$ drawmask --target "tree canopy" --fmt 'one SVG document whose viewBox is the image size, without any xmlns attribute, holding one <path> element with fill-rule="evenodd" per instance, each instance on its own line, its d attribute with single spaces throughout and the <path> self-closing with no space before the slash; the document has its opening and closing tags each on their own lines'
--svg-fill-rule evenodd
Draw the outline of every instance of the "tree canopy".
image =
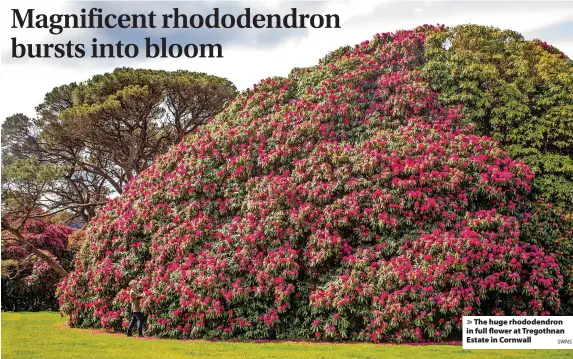
<svg viewBox="0 0 573 359">
<path fill-rule="evenodd" d="M 95 76 L 86 82 L 58 86 L 45 96 L 44 102 L 37 107 L 37 118 L 30 118 L 22 114 L 11 115 L 2 125 L 2 218 L 3 246 L 15 243 L 35 258 L 39 258 L 59 276 L 66 276 L 68 272 L 54 255 L 36 245 L 27 235 L 30 224 L 58 214 L 60 221 L 67 224 L 76 221 L 87 223 L 96 215 L 96 210 L 115 195 L 120 194 L 128 181 L 149 166 L 156 157 L 219 112 L 236 94 L 235 86 L 228 80 L 206 74 L 183 71 L 174 72 L 120 68 L 113 72 Z"/>
<path fill-rule="evenodd" d="M 4 122 L 2 134 L 3 152 L 3 166 L 9 166 L 14 161 L 33 157 L 38 165 L 48 165 L 58 168 L 60 175 L 44 187 L 43 206 L 48 210 L 60 210 L 64 208 L 86 223 L 95 216 L 95 210 L 115 194 L 120 194 L 128 181 L 150 165 L 154 158 L 215 115 L 236 95 L 235 85 L 225 79 L 201 73 L 182 71 L 173 72 L 119 68 L 113 72 L 95 76 L 84 83 L 64 85 L 56 88 L 46 95 L 44 102 L 37 107 L 38 118 L 31 119 L 21 114 L 11 116 Z"/>
<path fill-rule="evenodd" d="M 533 184 L 534 194 L 539 198 L 545 198 L 573 211 L 573 62 L 557 49 L 539 40 L 527 41 L 517 32 L 475 25 L 463 25 L 451 28 L 430 29 L 426 43 L 426 53 L 427 61 L 423 67 L 424 77 L 440 95 L 440 101 L 446 106 L 463 105 L 462 114 L 466 122 L 476 124 L 479 133 L 489 136 L 498 141 L 515 158 L 527 163 L 536 174 Z"/>
</svg>

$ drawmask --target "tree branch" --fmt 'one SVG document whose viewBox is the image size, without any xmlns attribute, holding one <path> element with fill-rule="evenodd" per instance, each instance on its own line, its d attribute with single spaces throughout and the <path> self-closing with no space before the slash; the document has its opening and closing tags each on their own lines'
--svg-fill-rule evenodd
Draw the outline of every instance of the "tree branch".
<svg viewBox="0 0 573 359">
<path fill-rule="evenodd" d="M 14 240 L 20 244 L 25 247 L 38 257 L 43 260 L 62 277 L 67 277 L 68 273 L 62 266 L 47 253 L 37 248 L 28 241 L 18 229 L 12 227 L 2 218 L 1 224 L 1 228 L 11 233 L 15 236 Z"/>
<path fill-rule="evenodd" d="M 51 212 L 38 215 L 29 216 L 28 218 L 38 218 L 50 216 L 69 209 L 75 208 L 79 208 L 103 205 L 109 202 L 107 201 L 102 201 L 100 202 L 89 203 L 83 204 L 72 204 L 61 208 Z"/>
</svg>

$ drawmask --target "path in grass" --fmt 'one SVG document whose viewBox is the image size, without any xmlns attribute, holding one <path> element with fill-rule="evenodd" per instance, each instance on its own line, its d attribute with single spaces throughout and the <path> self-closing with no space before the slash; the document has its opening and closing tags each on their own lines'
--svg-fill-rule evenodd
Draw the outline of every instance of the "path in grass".
<svg viewBox="0 0 573 359">
<path fill-rule="evenodd" d="M 118 334 L 95 333 L 89 330 L 69 329 L 65 327 L 65 320 L 57 313 L 40 312 L 42 313 L 2 313 L 2 359 L 63 359 L 78 358 L 111 359 L 138 358 L 158 359 L 201 358 L 260 358 L 264 359 L 281 358 L 322 358 L 326 359 L 343 358 L 462 358 L 466 359 L 475 358 L 564 358 L 573 359 L 573 350 L 532 351 L 516 350 L 462 350 L 461 346 L 443 345 L 419 346 L 396 345 L 352 344 L 321 344 L 284 342 L 280 343 L 240 343 L 166 340 L 127 338 Z"/>
</svg>

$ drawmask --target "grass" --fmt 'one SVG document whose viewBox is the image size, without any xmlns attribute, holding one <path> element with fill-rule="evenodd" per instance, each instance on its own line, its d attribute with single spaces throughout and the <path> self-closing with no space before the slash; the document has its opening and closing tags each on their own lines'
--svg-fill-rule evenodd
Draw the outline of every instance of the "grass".
<svg viewBox="0 0 573 359">
<path fill-rule="evenodd" d="M 343 358 L 460 358 L 468 359 L 479 358 L 557 358 L 573 359 L 573 350 L 464 350 L 458 345 L 435 345 L 421 346 L 399 345 L 351 344 L 296 343 L 290 342 L 254 343 L 187 341 L 128 338 L 120 334 L 110 334 L 85 330 L 67 328 L 64 319 L 57 313 L 44 312 L 36 313 L 7 313 L 2 313 L 2 324 L 1 353 L 3 359 L 68 359 L 73 358 L 90 359 L 120 359 L 136 357 L 154 359 L 205 358 L 322 358 L 326 359 Z"/>
</svg>

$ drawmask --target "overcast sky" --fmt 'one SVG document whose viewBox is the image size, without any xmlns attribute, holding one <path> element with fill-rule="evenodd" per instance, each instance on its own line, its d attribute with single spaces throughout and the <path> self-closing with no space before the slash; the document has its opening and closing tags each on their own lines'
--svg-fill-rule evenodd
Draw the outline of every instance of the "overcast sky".
<svg viewBox="0 0 573 359">
<path fill-rule="evenodd" d="M 0 5 L 2 9 L 1 26 L 2 41 L 0 79 L 1 95 L 0 120 L 19 112 L 34 116 L 35 108 L 52 88 L 68 83 L 85 81 L 95 74 L 111 71 L 118 66 L 172 70 L 182 69 L 208 73 L 228 78 L 242 91 L 265 77 L 287 75 L 293 67 L 311 66 L 327 53 L 343 45 L 353 45 L 372 38 L 375 33 L 411 28 L 424 24 L 444 24 L 449 26 L 468 23 L 488 25 L 519 31 L 528 39 L 539 38 L 555 46 L 573 58 L 573 1 L 436 1 L 430 0 L 408 1 L 389 0 L 385 1 L 262 1 L 258 2 L 234 1 L 190 1 L 184 2 L 152 1 L 117 1 L 111 2 L 89 1 L 75 2 L 53 1 L 11 1 L 3 0 Z M 82 8 L 100 7 L 106 13 L 170 13 L 174 7 L 179 7 L 182 12 L 208 14 L 217 6 L 222 13 L 237 13 L 249 6 L 253 13 L 288 13 L 293 6 L 301 13 L 339 14 L 342 29 L 233 29 L 219 30 L 197 29 L 100 30 L 65 30 L 61 35 L 51 35 L 47 29 L 12 29 L 12 7 L 22 10 L 33 8 L 37 14 L 79 13 Z M 119 40 L 141 44 L 143 37 L 157 38 L 167 37 L 171 43 L 221 43 L 224 57 L 220 59 L 94 59 L 86 57 L 81 59 L 14 59 L 10 58 L 12 37 L 16 37 L 19 43 L 64 43 L 68 41 L 90 45 L 94 36 L 100 42 L 114 43 Z"/>
</svg>

